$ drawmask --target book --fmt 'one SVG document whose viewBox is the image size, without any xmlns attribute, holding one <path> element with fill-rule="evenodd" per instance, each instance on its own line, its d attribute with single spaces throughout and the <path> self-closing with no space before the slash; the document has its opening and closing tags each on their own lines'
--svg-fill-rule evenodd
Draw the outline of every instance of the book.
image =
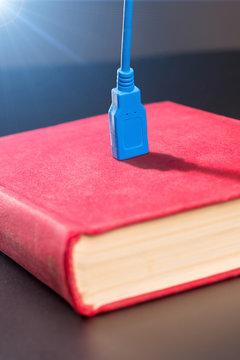
<svg viewBox="0 0 240 360">
<path fill-rule="evenodd" d="M 118 162 L 111 155 L 107 114 L 50 127 L 2 137 L 0 141 L 0 250 L 11 258 L 67 300 L 79 313 L 89 316 L 215 282 L 240 275 L 240 152 L 239 147 L 240 123 L 236 120 L 169 102 L 146 105 L 150 154 Z"/>
</svg>

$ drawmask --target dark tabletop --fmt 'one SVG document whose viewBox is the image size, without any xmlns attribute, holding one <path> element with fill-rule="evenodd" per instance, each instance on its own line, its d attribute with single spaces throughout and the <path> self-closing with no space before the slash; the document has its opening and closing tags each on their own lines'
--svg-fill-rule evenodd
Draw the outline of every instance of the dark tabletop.
<svg viewBox="0 0 240 360">
<path fill-rule="evenodd" d="M 65 301 L 3 254 L 0 253 L 0 360 L 55 359 L 117 360 L 121 359 L 156 360 L 190 359 L 197 360 L 240 360 L 240 278 L 230 280 L 110 313 L 99 315 L 94 318 L 88 319 L 77 315 Z M 83 65 L 74 67 L 63 67 L 0 70 L 0 134 L 4 135 L 59 123 L 106 112 L 110 104 L 110 90 L 115 84 L 116 63 Z M 240 119 L 240 53 L 234 52 L 170 56 L 135 61 L 134 66 L 137 85 L 141 88 L 143 103 L 165 100 L 170 100 L 191 106 Z"/>
</svg>

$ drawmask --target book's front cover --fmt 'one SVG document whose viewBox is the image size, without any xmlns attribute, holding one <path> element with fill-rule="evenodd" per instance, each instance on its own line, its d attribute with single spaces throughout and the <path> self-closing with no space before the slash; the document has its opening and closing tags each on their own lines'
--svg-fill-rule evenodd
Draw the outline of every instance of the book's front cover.
<svg viewBox="0 0 240 360">
<path fill-rule="evenodd" d="M 149 144 L 150 150 L 149 154 L 120 162 L 112 158 L 108 126 L 108 115 L 103 115 L 56 126 L 0 138 L 0 185 L 2 190 L 23 201 L 63 226 L 66 232 L 73 237 L 79 234 L 93 235 L 119 227 L 184 211 L 240 197 L 240 153 L 239 149 L 240 123 L 235 120 L 169 102 L 146 105 L 148 124 Z M 45 247 L 49 246 L 46 240 Z"/>
</svg>

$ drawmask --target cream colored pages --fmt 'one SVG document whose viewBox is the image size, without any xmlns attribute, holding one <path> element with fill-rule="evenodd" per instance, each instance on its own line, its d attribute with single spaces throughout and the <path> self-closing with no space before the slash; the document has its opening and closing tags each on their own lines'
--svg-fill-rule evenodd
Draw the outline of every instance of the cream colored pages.
<svg viewBox="0 0 240 360">
<path fill-rule="evenodd" d="M 73 251 L 73 260 L 75 277 L 78 288 L 84 302 L 96 308 L 108 303 L 181 284 L 231 270 L 240 267 L 240 199 L 210 206 L 174 215 L 125 227 L 95 236 L 83 236 L 75 245 Z"/>
</svg>

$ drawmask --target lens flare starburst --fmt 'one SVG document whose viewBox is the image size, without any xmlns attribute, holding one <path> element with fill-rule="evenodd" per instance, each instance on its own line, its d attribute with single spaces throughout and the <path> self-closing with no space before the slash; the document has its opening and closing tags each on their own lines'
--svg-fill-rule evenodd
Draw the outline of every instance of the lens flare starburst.
<svg viewBox="0 0 240 360">
<path fill-rule="evenodd" d="M 5 0 L 0 0 L 0 11 L 2 11 L 7 5 L 7 1 Z"/>
<path fill-rule="evenodd" d="M 21 12 L 22 8 L 23 8 L 24 0 L 0 0 L 0 27 L 2 27 L 6 26 L 15 21 Z"/>
</svg>

